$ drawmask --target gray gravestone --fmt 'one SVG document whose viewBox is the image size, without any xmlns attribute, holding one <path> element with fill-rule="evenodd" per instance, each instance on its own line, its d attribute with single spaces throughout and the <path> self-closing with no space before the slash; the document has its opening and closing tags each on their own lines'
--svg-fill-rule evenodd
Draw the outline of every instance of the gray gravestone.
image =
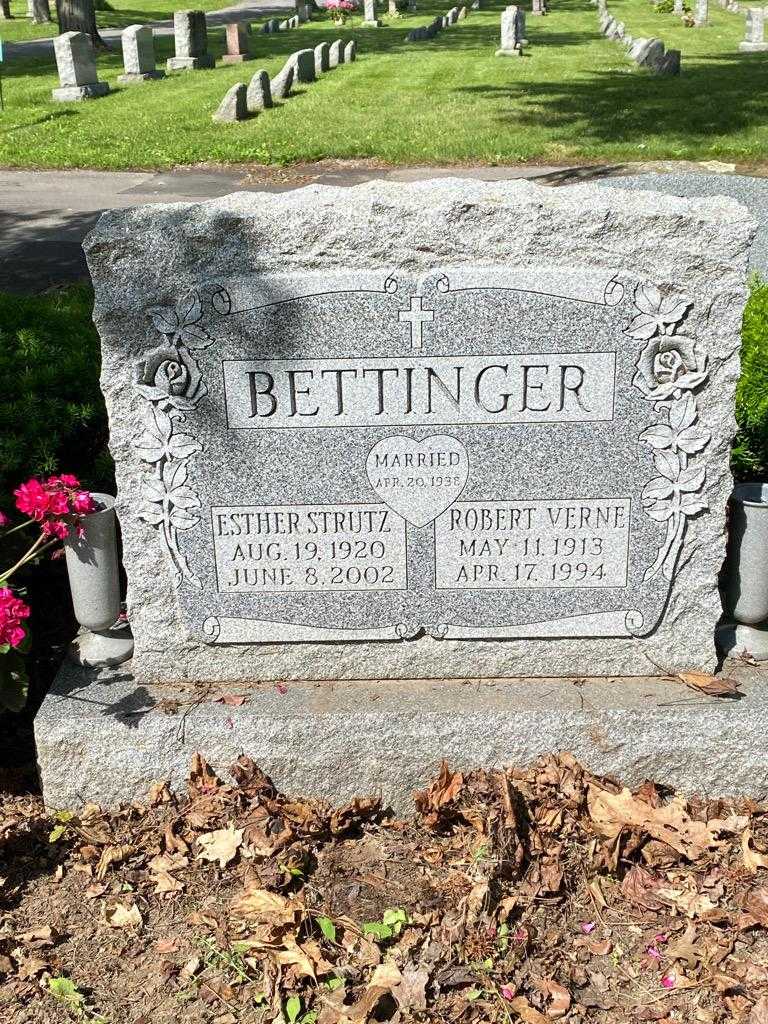
<svg viewBox="0 0 768 1024">
<path fill-rule="evenodd" d="M 133 25 L 126 28 L 121 35 L 121 41 L 124 69 L 124 73 L 118 77 L 118 82 L 125 84 L 138 84 L 149 80 L 163 78 L 166 73 L 156 68 L 152 27 L 145 25 Z"/>
<path fill-rule="evenodd" d="M 243 83 L 236 83 L 227 91 L 212 119 L 217 122 L 227 123 L 245 120 L 248 114 L 247 99 L 247 86 Z"/>
<path fill-rule="evenodd" d="M 270 84 L 272 100 L 277 99 L 283 100 L 290 97 L 295 74 L 293 65 L 289 60 L 283 67 L 279 74 L 273 78 Z"/>
<path fill-rule="evenodd" d="M 337 39 L 330 45 L 329 56 L 329 64 L 331 68 L 337 67 L 345 62 L 344 48 L 344 44 L 341 39 Z"/>
<path fill-rule="evenodd" d="M 246 102 L 249 113 L 257 113 L 264 109 L 272 108 L 272 99 L 270 81 L 267 71 L 262 69 L 256 72 L 253 76 L 248 86 L 247 93 Z"/>
<path fill-rule="evenodd" d="M 657 62 L 653 70 L 656 74 L 665 75 L 679 75 L 681 68 L 681 50 L 667 50 Z"/>
<path fill-rule="evenodd" d="M 222 62 L 226 64 L 240 63 L 251 59 L 250 48 L 251 24 L 242 22 L 234 22 L 226 25 L 225 35 L 227 51 L 222 57 Z"/>
<path fill-rule="evenodd" d="M 326 42 L 321 42 L 314 48 L 315 60 L 315 70 L 316 76 L 328 71 L 330 67 L 329 58 L 330 44 Z"/>
<path fill-rule="evenodd" d="M 277 19 L 273 18 L 266 21 L 263 26 L 262 29 L 263 32 L 268 34 L 273 33 L 279 31 L 280 27 L 280 23 Z"/>
<path fill-rule="evenodd" d="M 86 33 L 74 32 L 66 32 L 54 38 L 54 47 L 60 86 L 52 91 L 52 100 L 60 102 L 77 101 L 106 95 L 110 90 L 108 83 L 98 80 L 94 52 L 90 37 Z"/>
<path fill-rule="evenodd" d="M 38 24 L 50 23 L 52 21 L 50 11 L 49 0 L 31 0 L 31 15 L 33 23 Z"/>
<path fill-rule="evenodd" d="M 749 8 L 746 13 L 745 24 L 745 39 L 739 45 L 739 50 L 743 52 L 756 52 L 765 51 L 768 47 L 764 38 L 764 21 L 765 17 L 764 8 Z"/>
<path fill-rule="evenodd" d="M 377 17 L 375 0 L 364 0 L 364 18 L 363 25 L 367 27 L 381 27 L 381 21 Z"/>
<path fill-rule="evenodd" d="M 459 9 L 458 16 L 458 20 L 465 20 L 468 14 L 468 10 L 466 6 L 462 5 Z"/>
<path fill-rule="evenodd" d="M 167 60 L 167 70 L 195 70 L 214 67 L 214 57 L 207 52 L 207 27 L 204 11 L 184 10 L 174 12 L 174 26 L 175 56 Z"/>
<path fill-rule="evenodd" d="M 496 56 L 520 56 L 522 52 L 522 44 L 520 32 L 519 6 L 509 4 L 501 14 L 501 46 L 496 52 Z"/>
<path fill-rule="evenodd" d="M 701 27 L 706 25 L 708 20 L 708 0 L 696 0 L 694 22 L 697 27 Z"/>
<path fill-rule="evenodd" d="M 675 15 L 682 16 L 685 14 L 685 8 L 684 4 L 685 0 L 674 0 L 673 12 Z"/>
<path fill-rule="evenodd" d="M 300 23 L 305 23 L 311 20 L 311 8 L 309 4 L 305 3 L 300 1 L 297 5 L 297 16 Z"/>
<path fill-rule="evenodd" d="M 316 80 L 315 67 L 315 54 L 313 49 L 307 48 L 295 52 L 289 57 L 289 61 L 293 64 L 294 70 L 294 80 L 298 83 L 311 83 Z"/>
<path fill-rule="evenodd" d="M 344 48 L 344 63 L 351 63 L 356 61 L 356 43 L 354 39 L 347 42 Z"/>
<path fill-rule="evenodd" d="M 238 195 L 201 204 L 109 212 L 86 242 L 103 350 L 102 382 L 110 415 L 135 653 L 132 671 L 139 681 L 640 674 L 714 668 L 726 502 L 732 486 L 728 463 L 751 218 L 731 199 L 696 200 L 579 186 L 553 191 L 519 183 L 448 181 L 411 185 L 375 183 L 344 190 L 315 186 L 282 195 Z M 208 240 L 201 277 L 200 238 Z"/>
<path fill-rule="evenodd" d="M 542 16 L 547 13 L 546 6 L 544 0 L 532 0 L 531 13 L 535 16 Z"/>
</svg>

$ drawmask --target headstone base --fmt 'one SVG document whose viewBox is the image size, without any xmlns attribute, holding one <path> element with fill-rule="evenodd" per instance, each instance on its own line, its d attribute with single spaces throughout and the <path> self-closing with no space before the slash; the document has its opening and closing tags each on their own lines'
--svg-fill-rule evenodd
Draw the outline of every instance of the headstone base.
<svg viewBox="0 0 768 1024">
<path fill-rule="evenodd" d="M 224 54 L 221 58 L 222 64 L 235 64 L 242 63 L 253 58 L 248 54 Z"/>
<path fill-rule="evenodd" d="M 761 43 L 755 43 L 743 41 L 739 45 L 739 50 L 742 52 L 763 52 L 768 50 L 768 43 L 765 42 Z"/>
<path fill-rule="evenodd" d="M 204 56 L 198 57 L 174 57 L 167 60 L 166 67 L 168 71 L 185 70 L 196 70 L 213 68 L 215 64 L 215 59 L 210 53 Z"/>
<path fill-rule="evenodd" d="M 222 776 L 241 753 L 249 754 L 283 791 L 340 802 L 377 792 L 400 813 L 412 811 L 412 792 L 433 775 L 443 757 L 460 770 L 509 764 L 525 766 L 544 753 L 567 749 L 595 773 L 614 773 L 631 786 L 652 777 L 686 792 L 768 798 L 764 752 L 768 721 L 768 683 L 759 670 L 735 661 L 726 665 L 724 674 L 741 680 L 742 699 L 710 698 L 685 688 L 680 682 L 641 677 L 578 681 L 572 679 L 452 680 L 337 682 L 290 682 L 278 690 L 274 684 L 159 686 L 137 685 L 128 664 L 116 669 L 90 670 L 65 663 L 34 722 L 38 763 L 47 807 L 75 809 L 91 800 L 109 806 L 143 796 L 153 780 L 169 778 L 175 790 L 183 788 L 192 754 L 200 751 Z M 229 692 L 248 696 L 240 707 L 216 701 Z M 178 713 L 168 712 L 180 700 Z"/>
<path fill-rule="evenodd" d="M 128 85 L 135 84 L 140 84 L 147 81 L 163 79 L 167 74 L 161 70 L 155 70 L 155 71 L 143 73 L 128 73 L 118 76 L 117 83 Z"/>
<path fill-rule="evenodd" d="M 106 82 L 96 82 L 84 85 L 60 87 L 52 90 L 52 99 L 57 102 L 65 102 L 80 101 L 107 95 L 110 91 L 110 85 Z"/>
<path fill-rule="evenodd" d="M 515 48 L 513 49 L 499 49 L 495 52 L 495 56 L 500 57 L 522 57 L 522 48 Z"/>
<path fill-rule="evenodd" d="M 718 628 L 717 635 L 718 644 L 727 655 L 734 657 L 741 657 L 745 655 L 757 662 L 768 661 L 768 623 L 758 626 L 751 626 L 733 623 L 727 623 Z"/>
<path fill-rule="evenodd" d="M 377 19 L 375 20 L 367 20 L 363 21 L 361 27 L 366 28 L 377 28 L 382 26 L 382 21 Z"/>
</svg>

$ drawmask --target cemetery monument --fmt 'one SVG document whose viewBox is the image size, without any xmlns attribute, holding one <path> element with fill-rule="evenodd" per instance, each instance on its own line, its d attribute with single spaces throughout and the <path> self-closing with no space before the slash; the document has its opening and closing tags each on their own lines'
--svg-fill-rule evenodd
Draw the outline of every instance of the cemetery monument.
<svg viewBox="0 0 768 1024">
<path fill-rule="evenodd" d="M 751 219 L 732 199 L 687 199 L 582 186 L 552 191 L 523 182 L 440 180 L 408 185 L 375 182 L 349 189 L 314 186 L 281 195 L 237 194 L 197 205 L 151 206 L 105 213 L 86 242 L 103 350 L 102 384 L 109 411 L 135 657 L 112 676 L 91 683 L 88 708 L 66 696 L 85 684 L 68 665 L 42 708 L 37 739 L 46 800 L 70 807 L 81 787 L 93 800 L 131 793 L 155 777 L 182 775 L 192 747 L 219 764 L 245 750 L 280 782 L 336 797 L 409 784 L 454 752 L 464 764 L 515 758 L 558 743 L 600 764 L 643 773 L 672 744 L 698 744 L 677 772 L 733 770 L 702 736 L 676 735 L 685 715 L 658 717 L 626 676 L 714 670 L 730 447 Z M 183 743 L 166 715 L 143 713 L 176 687 L 214 683 L 231 689 L 271 680 L 242 709 L 209 705 L 186 717 Z M 590 713 L 610 731 L 611 757 L 596 752 L 572 689 L 562 695 L 554 676 L 613 678 Z M 508 689 L 464 683 L 526 676 Z"/>
</svg>

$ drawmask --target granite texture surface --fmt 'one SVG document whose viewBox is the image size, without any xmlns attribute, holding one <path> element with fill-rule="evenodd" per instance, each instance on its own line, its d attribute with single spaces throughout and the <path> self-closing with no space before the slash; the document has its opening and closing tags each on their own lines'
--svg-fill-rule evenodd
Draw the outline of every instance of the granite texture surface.
<svg viewBox="0 0 768 1024">
<path fill-rule="evenodd" d="M 171 688 L 138 685 L 127 666 L 98 673 L 65 666 L 36 718 L 36 741 L 45 802 L 50 808 L 76 808 L 91 801 L 112 805 L 144 796 L 153 780 L 169 778 L 175 790 L 183 789 L 193 753 L 201 752 L 222 776 L 241 753 L 249 754 L 285 793 L 314 795 L 338 803 L 373 792 L 401 813 L 413 813 L 412 792 L 430 778 L 445 757 L 453 769 L 528 764 L 541 754 L 567 749 L 596 773 L 613 773 L 630 785 L 653 777 L 686 793 L 768 799 L 765 739 L 768 728 L 768 682 L 744 681 L 741 700 L 705 698 L 678 684 L 651 679 L 581 680 L 416 681 L 289 684 L 285 693 L 270 685 L 235 691 L 248 694 L 247 702 L 236 708 L 215 701 L 225 690 L 197 690 L 183 695 L 189 703 L 169 714 L 168 699 L 177 696 Z"/>
<path fill-rule="evenodd" d="M 596 183 L 601 187 L 651 191 L 693 199 L 719 197 L 730 197 L 747 207 L 757 223 L 757 230 L 750 254 L 750 269 L 768 276 L 768 178 L 731 174 L 703 173 L 654 173 L 630 175 L 603 179 Z"/>
<path fill-rule="evenodd" d="M 132 25 L 125 29 L 121 35 L 121 41 L 124 66 L 126 75 L 156 77 L 156 66 L 154 49 L 153 32 L 151 27 L 147 25 Z"/>
<path fill-rule="evenodd" d="M 195 206 L 148 207 L 105 214 L 86 243 L 103 346 L 102 384 L 108 404 L 136 654 L 133 669 L 137 681 L 630 675 L 714 667 L 726 501 L 732 486 L 728 465 L 746 265 L 753 224 L 746 210 L 727 198 L 701 201 L 580 186 L 550 191 L 530 184 L 442 180 L 403 186 L 377 182 L 346 190 L 317 186 L 278 196 L 236 195 Z M 407 552 L 400 540 L 403 518 L 365 472 L 367 454 L 385 437 L 406 455 L 435 433 L 453 436 L 460 477 L 435 463 L 408 477 L 406 486 L 430 488 L 432 523 L 407 526 Z M 469 482 L 459 494 L 464 469 L 460 444 L 468 452 Z M 444 510 L 439 488 L 454 502 Z"/>
<path fill-rule="evenodd" d="M 272 96 L 269 76 L 266 70 L 261 69 L 254 74 L 248 85 L 246 97 L 246 104 L 249 113 L 257 113 L 264 109 L 272 108 Z"/>
<path fill-rule="evenodd" d="M 88 86 L 97 83 L 97 73 L 94 53 L 90 38 L 87 34 L 80 32 L 65 32 L 56 37 L 54 41 L 54 49 L 61 88 Z"/>
</svg>

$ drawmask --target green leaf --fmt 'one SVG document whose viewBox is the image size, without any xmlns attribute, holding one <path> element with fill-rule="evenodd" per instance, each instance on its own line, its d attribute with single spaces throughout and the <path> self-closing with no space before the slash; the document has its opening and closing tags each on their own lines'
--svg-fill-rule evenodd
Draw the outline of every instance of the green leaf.
<svg viewBox="0 0 768 1024">
<path fill-rule="evenodd" d="M 295 995 L 288 998 L 285 1003 L 284 1010 L 284 1014 L 289 1024 L 295 1024 L 301 1011 L 301 998 Z"/>
<path fill-rule="evenodd" d="M 326 916 L 319 916 L 316 919 L 321 931 L 325 938 L 334 943 L 336 939 L 336 929 L 332 920 Z"/>
<path fill-rule="evenodd" d="M 344 985 L 344 981 L 341 977 L 336 976 L 324 982 L 327 988 L 330 992 L 336 991 L 339 988 Z"/>
<path fill-rule="evenodd" d="M 49 991 L 53 998 L 67 1007 L 71 1009 L 79 1009 L 84 1003 L 84 996 L 79 991 L 76 986 L 70 979 L 63 977 L 53 977 L 48 979 L 48 983 Z"/>
<path fill-rule="evenodd" d="M 362 929 L 364 935 L 371 935 L 378 940 L 384 940 L 392 938 L 394 934 L 392 928 L 382 922 L 365 922 Z"/>
</svg>

